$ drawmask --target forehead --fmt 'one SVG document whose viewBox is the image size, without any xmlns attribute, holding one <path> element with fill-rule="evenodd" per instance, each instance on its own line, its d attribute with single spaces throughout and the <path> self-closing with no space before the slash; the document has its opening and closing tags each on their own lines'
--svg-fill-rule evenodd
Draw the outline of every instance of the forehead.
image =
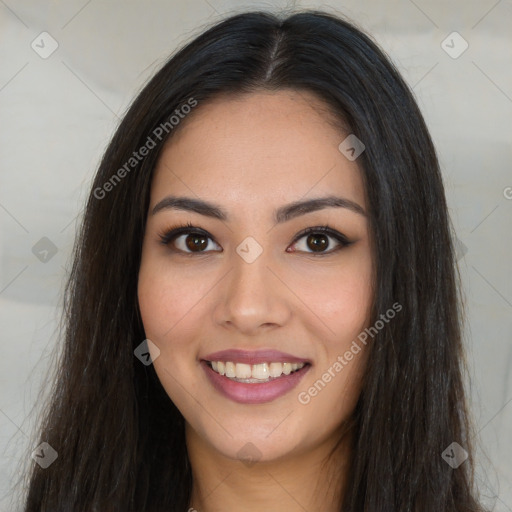
<svg viewBox="0 0 512 512">
<path fill-rule="evenodd" d="M 165 146 L 155 169 L 152 186 L 152 204 L 167 194 L 195 196 L 205 199 L 209 198 L 233 208 L 246 208 L 277 205 L 287 201 L 300 199 L 307 195 L 316 197 L 337 192 L 359 203 L 364 209 L 364 193 L 360 170 L 356 161 L 349 161 L 337 148 L 349 133 L 336 126 L 328 106 L 314 95 L 303 91 L 282 90 L 275 92 L 254 92 L 234 97 L 224 96 L 197 106 Z"/>
</svg>

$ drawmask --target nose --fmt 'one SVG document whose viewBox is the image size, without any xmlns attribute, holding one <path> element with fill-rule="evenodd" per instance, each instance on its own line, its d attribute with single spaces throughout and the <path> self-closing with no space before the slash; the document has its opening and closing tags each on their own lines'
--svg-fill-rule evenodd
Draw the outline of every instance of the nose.
<svg viewBox="0 0 512 512">
<path fill-rule="evenodd" d="M 230 259 L 231 269 L 221 282 L 217 290 L 218 297 L 215 308 L 214 319 L 217 324 L 229 329 L 236 330 L 246 335 L 256 335 L 263 330 L 267 330 L 285 325 L 291 315 L 291 299 L 293 295 L 283 282 L 277 267 L 268 255 L 269 251 L 264 250 L 255 260 L 245 259 L 235 251 Z"/>
</svg>

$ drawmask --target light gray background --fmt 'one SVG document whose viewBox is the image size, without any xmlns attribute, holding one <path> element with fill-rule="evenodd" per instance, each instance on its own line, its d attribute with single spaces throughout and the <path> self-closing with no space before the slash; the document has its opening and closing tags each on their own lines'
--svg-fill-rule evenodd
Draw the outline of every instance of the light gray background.
<svg viewBox="0 0 512 512">
<path fill-rule="evenodd" d="M 56 345 L 62 294 L 77 222 L 100 157 L 119 120 L 135 94 L 174 49 L 214 21 L 245 8 L 315 7 L 345 14 L 371 34 L 388 53 L 415 92 L 439 153 L 452 217 L 459 240 L 461 272 L 467 299 L 466 341 L 471 379 L 470 393 L 480 448 L 478 482 L 482 492 L 497 511 L 512 511 L 512 288 L 510 276 L 512 188 L 510 129 L 512 114 L 512 2 L 503 0 L 457 1 L 427 0 L 303 2 L 236 2 L 228 0 L 117 1 L 83 0 L 45 2 L 0 0 L 0 317 L 1 321 L 0 396 L 0 511 L 20 510 L 13 501 L 22 489 L 12 490 L 12 479 L 21 473 L 34 447 L 33 419 L 44 398 L 39 394 Z M 41 32 L 46 31 L 59 43 L 56 51 L 45 60 L 30 46 L 33 41 L 41 46 Z M 58 252 L 44 264 L 31 250 L 42 237 L 50 238 Z M 456 59 L 445 51 L 458 52 L 464 43 L 449 35 L 456 30 L 470 46 Z"/>
</svg>

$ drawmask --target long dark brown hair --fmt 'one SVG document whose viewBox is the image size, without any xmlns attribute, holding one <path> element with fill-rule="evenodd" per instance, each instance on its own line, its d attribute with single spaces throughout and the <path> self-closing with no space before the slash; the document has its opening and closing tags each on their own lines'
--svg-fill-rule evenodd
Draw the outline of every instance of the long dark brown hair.
<svg viewBox="0 0 512 512">
<path fill-rule="evenodd" d="M 111 511 L 136 512 L 187 511 L 193 482 L 185 443 L 184 419 L 162 387 L 152 365 L 144 366 L 133 352 L 145 338 L 137 300 L 137 281 L 152 175 L 163 144 L 175 132 L 168 120 L 187 103 L 197 102 L 196 109 L 214 96 L 286 89 L 313 92 L 367 147 L 359 159 L 369 205 L 370 226 L 376 265 L 376 281 L 371 323 L 397 301 L 404 309 L 377 334 L 371 348 L 361 393 L 353 417 L 356 434 L 347 490 L 339 509 L 346 512 L 481 512 L 474 483 L 472 433 L 464 391 L 465 365 L 461 333 L 462 312 L 452 232 L 435 148 L 412 93 L 384 52 L 364 32 L 340 17 L 317 11 L 304 11 L 290 15 L 250 12 L 232 16 L 208 29 L 172 56 L 146 85 L 126 113 L 107 148 L 93 182 L 74 249 L 73 264 L 65 291 L 63 346 L 52 384 L 51 399 L 41 418 L 37 443 L 46 442 L 58 452 L 58 459 L 45 470 L 34 462 L 26 476 L 25 512 Z M 455 441 L 467 451 L 469 458 L 455 469 L 441 455 Z M 147 144 L 150 137 L 155 146 L 142 158 L 130 161 L 134 153 Z M 155 137 L 156 129 L 168 123 L 163 137 Z"/>
</svg>

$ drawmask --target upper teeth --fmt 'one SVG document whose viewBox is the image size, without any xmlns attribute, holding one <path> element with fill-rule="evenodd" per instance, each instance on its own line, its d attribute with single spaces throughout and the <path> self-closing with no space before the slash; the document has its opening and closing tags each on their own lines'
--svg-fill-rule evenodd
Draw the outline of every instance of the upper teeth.
<svg viewBox="0 0 512 512">
<path fill-rule="evenodd" d="M 275 378 L 281 376 L 281 374 L 289 375 L 293 371 L 297 370 L 304 367 L 305 363 L 284 363 L 276 362 L 251 365 L 242 363 L 215 361 L 211 362 L 212 369 L 221 375 L 231 378 L 248 379 L 252 378 L 254 379 L 265 380 L 271 377 Z"/>
</svg>

